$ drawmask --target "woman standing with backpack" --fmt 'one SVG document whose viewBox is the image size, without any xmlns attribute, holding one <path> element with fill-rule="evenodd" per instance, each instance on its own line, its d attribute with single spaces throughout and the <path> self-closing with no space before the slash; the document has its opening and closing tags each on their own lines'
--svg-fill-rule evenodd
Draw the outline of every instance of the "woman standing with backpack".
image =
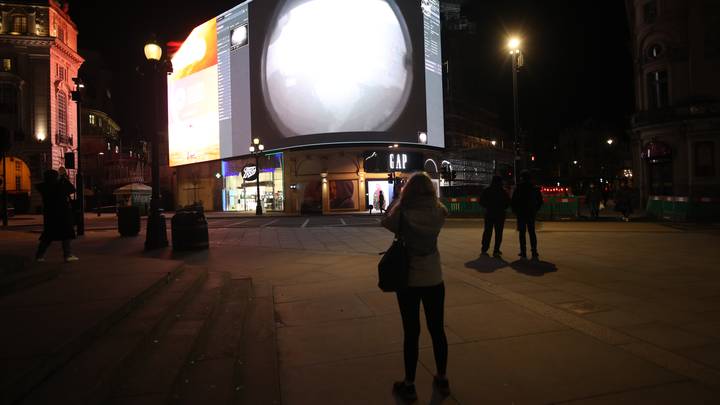
<svg viewBox="0 0 720 405">
<path fill-rule="evenodd" d="M 382 221 L 382 225 L 389 230 L 396 233 L 400 230 L 407 249 L 408 259 L 408 286 L 396 293 L 403 324 L 404 340 L 403 348 L 404 354 L 405 380 L 393 383 L 393 392 L 402 399 L 412 401 L 418 399 L 414 383 L 418 358 L 420 326 L 420 306 L 422 302 L 433 346 L 437 372 L 433 382 L 435 389 L 445 397 L 450 393 L 448 380 L 446 376 L 448 348 L 444 327 L 444 307 L 445 287 L 443 282 L 440 257 L 437 245 L 438 236 L 447 215 L 447 210 L 438 199 L 434 185 L 426 173 L 417 173 L 412 175 L 402 189 L 398 200 L 391 207 L 388 214 Z"/>
</svg>

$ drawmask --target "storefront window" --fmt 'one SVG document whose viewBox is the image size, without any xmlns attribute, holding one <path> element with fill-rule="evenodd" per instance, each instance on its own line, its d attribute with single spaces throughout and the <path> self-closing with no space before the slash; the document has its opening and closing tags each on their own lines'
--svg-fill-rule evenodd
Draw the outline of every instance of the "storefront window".
<svg viewBox="0 0 720 405">
<path fill-rule="evenodd" d="M 224 180 L 223 199 L 223 209 L 226 211 L 251 212 L 255 211 L 258 197 L 257 188 L 259 180 L 260 200 L 264 211 L 284 211 L 283 167 L 283 153 L 265 155 L 259 159 L 260 169 L 258 173 L 254 157 L 223 161 L 222 168 Z"/>
</svg>

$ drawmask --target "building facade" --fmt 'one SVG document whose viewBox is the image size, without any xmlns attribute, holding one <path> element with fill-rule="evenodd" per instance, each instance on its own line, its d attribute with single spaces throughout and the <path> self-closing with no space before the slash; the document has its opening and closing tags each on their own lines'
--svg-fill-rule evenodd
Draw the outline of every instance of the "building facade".
<svg viewBox="0 0 720 405">
<path fill-rule="evenodd" d="M 720 2 L 713 0 L 625 0 L 631 32 L 635 71 L 636 113 L 632 119 L 631 129 L 634 183 L 641 193 L 643 203 L 653 196 L 669 196 L 703 199 L 720 197 L 720 81 L 717 76 L 720 69 Z"/>
<path fill-rule="evenodd" d="M 70 94 L 76 89 L 73 80 L 84 59 L 77 52 L 78 29 L 68 15 L 68 4 L 53 0 L 44 1 L 0 2 L 0 126 L 6 127 L 12 135 L 12 145 L 8 156 L 28 166 L 32 185 L 41 182 L 43 171 L 65 166 L 65 154 L 77 150 L 77 110 Z M 18 212 L 24 210 L 37 211 L 40 206 L 40 196 L 30 188 L 20 199 L 28 200 L 24 207 L 17 207 Z M 74 182 L 75 171 L 70 169 L 68 173 Z"/>
<path fill-rule="evenodd" d="M 255 212 L 258 197 L 264 212 L 276 212 L 314 214 L 341 212 L 368 211 L 372 208 L 378 209 L 379 192 L 384 193 L 385 209 L 408 176 L 415 171 L 425 171 L 434 179 L 439 191 L 441 186 L 440 171 L 443 159 L 440 151 L 420 147 L 404 146 L 390 148 L 376 145 L 335 147 L 329 145 L 325 147 L 296 149 L 267 153 L 258 159 L 259 169 L 254 156 L 244 156 L 236 158 L 175 167 L 176 185 L 175 193 L 177 206 L 200 204 L 207 210 L 238 212 Z"/>
</svg>

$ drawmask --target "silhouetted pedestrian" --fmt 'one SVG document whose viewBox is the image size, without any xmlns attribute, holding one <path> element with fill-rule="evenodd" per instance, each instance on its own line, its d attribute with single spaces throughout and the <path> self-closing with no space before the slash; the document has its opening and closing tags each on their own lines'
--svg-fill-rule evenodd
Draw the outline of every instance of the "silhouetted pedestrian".
<svg viewBox="0 0 720 405">
<path fill-rule="evenodd" d="M 385 198 L 384 194 L 382 190 L 380 190 L 379 193 L 378 198 L 378 202 L 381 215 L 382 214 L 384 213 L 385 202 Z"/>
<path fill-rule="evenodd" d="M 622 220 L 628 222 L 632 213 L 632 190 L 629 185 L 626 179 L 621 180 L 620 186 L 615 194 L 615 210 L 621 213 L 622 217 Z"/>
<path fill-rule="evenodd" d="M 591 183 L 588 190 L 586 194 L 586 204 L 588 205 L 590 212 L 590 219 L 598 219 L 599 215 L 600 204 L 602 199 L 602 195 L 599 189 L 595 185 L 594 183 Z"/>
<path fill-rule="evenodd" d="M 61 241 L 65 260 L 67 262 L 79 260 L 77 256 L 73 255 L 71 249 L 71 241 L 75 236 L 72 206 L 69 198 L 71 194 L 75 193 L 75 187 L 71 184 L 66 175 L 60 175 L 58 171 L 48 169 L 44 174 L 44 181 L 37 186 L 42 196 L 43 204 L 43 230 L 36 255 L 36 261 L 44 261 L 46 252 L 52 241 Z"/>
<path fill-rule="evenodd" d="M 495 241 L 494 245 L 493 256 L 497 257 L 501 257 L 502 253 L 500 249 L 502 241 L 504 226 L 506 215 L 505 211 L 510 204 L 510 198 L 503 187 L 503 181 L 501 176 L 494 176 L 490 186 L 483 190 L 480 200 L 480 204 L 485 208 L 484 229 L 482 240 L 482 255 L 487 255 L 489 248 L 493 230 L 495 231 Z"/>
<path fill-rule="evenodd" d="M 543 203 L 542 195 L 539 188 L 532 183 L 530 173 L 525 171 L 520 174 L 520 183 L 517 185 L 512 197 L 512 208 L 517 217 L 517 227 L 519 232 L 520 252 L 519 256 L 523 259 L 527 259 L 526 240 L 526 231 L 529 235 L 531 246 L 532 258 L 536 261 L 539 257 L 537 249 L 537 239 L 535 229 L 535 223 L 536 215 Z"/>
<path fill-rule="evenodd" d="M 445 287 L 443 282 L 440 257 L 437 245 L 438 236 L 445 221 L 447 210 L 438 200 L 432 180 L 424 173 L 415 173 L 405 184 L 396 203 L 392 205 L 387 216 L 381 221 L 384 227 L 396 233 L 402 226 L 402 234 L 407 248 L 409 268 L 408 275 L 408 287 L 396 293 L 402 319 L 404 338 L 403 346 L 405 373 L 404 381 L 394 382 L 393 392 L 404 400 L 416 400 L 417 396 L 414 383 L 418 358 L 420 326 L 420 303 L 423 305 L 427 326 L 431 336 L 437 372 L 433 382 L 437 391 L 445 396 L 449 395 L 449 383 L 446 375 L 448 352 L 447 340 L 444 330 L 444 307 Z"/>
</svg>

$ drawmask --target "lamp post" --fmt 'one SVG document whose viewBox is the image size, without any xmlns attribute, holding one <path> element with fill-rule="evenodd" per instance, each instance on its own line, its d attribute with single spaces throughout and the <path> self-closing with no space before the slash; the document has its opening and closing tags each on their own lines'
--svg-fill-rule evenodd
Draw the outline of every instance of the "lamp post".
<svg viewBox="0 0 720 405">
<path fill-rule="evenodd" d="M 262 215 L 262 207 L 260 195 L 260 167 L 259 158 L 264 150 L 264 145 L 261 143 L 259 138 L 254 138 L 252 143 L 248 149 L 255 158 L 256 166 L 255 164 L 257 174 L 256 183 L 256 215 Z"/>
<path fill-rule="evenodd" d="M 144 45 L 144 53 L 148 63 L 147 73 L 154 99 L 154 119 L 152 131 L 151 147 L 152 157 L 152 193 L 150 206 L 151 210 L 148 216 L 145 249 L 149 250 L 168 246 L 165 217 L 162 213 L 160 194 L 159 142 L 160 116 L 163 110 L 161 106 L 161 98 L 164 93 L 162 85 L 166 75 L 172 73 L 172 66 L 169 60 L 163 58 L 163 48 L 152 38 Z"/>
<path fill-rule="evenodd" d="M 84 84 L 81 78 L 77 77 L 72 79 L 75 84 L 75 90 L 71 92 L 71 99 L 76 102 L 77 117 L 76 121 L 77 131 L 76 141 L 77 145 L 76 186 L 76 198 L 77 206 L 76 208 L 79 212 L 76 227 L 78 236 L 84 235 L 84 213 L 85 209 L 84 192 L 84 179 L 82 171 L 82 160 L 81 158 L 82 150 L 80 146 L 82 122 L 81 108 L 82 98 L 82 91 L 84 88 Z"/>
<path fill-rule="evenodd" d="M 520 150 L 521 148 L 519 136 L 520 132 L 519 106 L 518 97 L 518 73 L 519 69 L 523 64 L 523 56 L 520 49 L 521 41 L 519 37 L 511 37 L 508 41 L 507 46 L 512 59 L 513 100 L 514 114 L 514 141 L 513 145 L 514 149 L 514 169 L 513 171 L 515 184 L 517 184 L 517 176 L 518 162 L 520 159 Z"/>
</svg>

